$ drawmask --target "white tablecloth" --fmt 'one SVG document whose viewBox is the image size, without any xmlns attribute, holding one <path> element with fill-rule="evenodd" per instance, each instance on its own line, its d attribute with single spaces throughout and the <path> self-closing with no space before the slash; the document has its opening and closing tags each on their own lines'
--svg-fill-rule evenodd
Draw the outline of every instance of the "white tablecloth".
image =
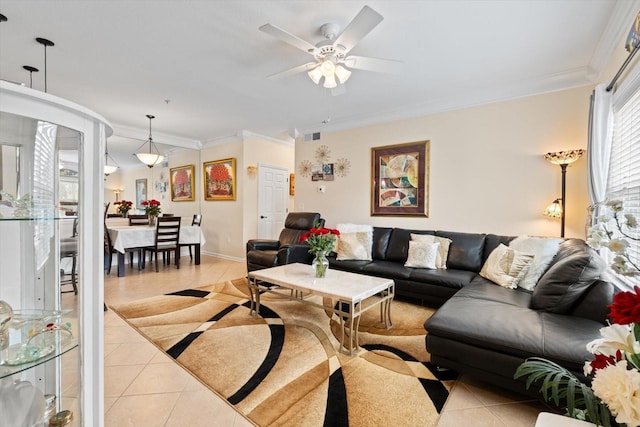
<svg viewBox="0 0 640 427">
<path fill-rule="evenodd" d="M 114 248 L 119 252 L 124 253 L 126 248 L 149 246 L 155 245 L 155 236 L 156 226 L 121 226 L 112 225 L 107 221 L 107 226 Z M 200 226 L 180 226 L 180 235 L 179 244 L 205 244 L 205 237 Z"/>
</svg>

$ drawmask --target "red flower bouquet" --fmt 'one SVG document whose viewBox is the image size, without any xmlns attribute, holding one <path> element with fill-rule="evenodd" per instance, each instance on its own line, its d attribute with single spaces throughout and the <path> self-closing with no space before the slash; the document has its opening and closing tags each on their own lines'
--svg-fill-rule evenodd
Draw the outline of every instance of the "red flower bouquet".
<svg viewBox="0 0 640 427">
<path fill-rule="evenodd" d="M 156 217 L 160 215 L 161 211 L 160 204 L 160 202 L 154 199 L 150 199 L 152 200 L 145 200 L 141 202 L 145 210 L 145 214 L 147 215 Z"/>
<path fill-rule="evenodd" d="M 133 203 L 130 201 L 124 200 L 120 200 L 113 203 L 118 207 L 116 209 L 118 213 L 119 213 L 124 216 L 126 216 L 129 210 L 133 209 L 132 208 Z"/>
</svg>

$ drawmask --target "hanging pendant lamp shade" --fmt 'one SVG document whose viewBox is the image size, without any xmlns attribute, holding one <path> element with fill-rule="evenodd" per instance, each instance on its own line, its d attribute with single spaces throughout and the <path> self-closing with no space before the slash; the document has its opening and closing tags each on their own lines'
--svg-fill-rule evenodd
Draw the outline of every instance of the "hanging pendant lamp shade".
<svg viewBox="0 0 640 427">
<path fill-rule="evenodd" d="M 156 146 L 153 142 L 152 137 L 151 124 L 151 120 L 156 117 L 152 115 L 145 115 L 149 120 L 149 137 L 147 141 L 140 146 L 135 154 L 139 160 L 150 168 L 163 161 L 165 156 L 162 156 Z M 148 148 L 146 151 L 144 148 L 148 143 Z"/>
<path fill-rule="evenodd" d="M 119 167 L 118 165 L 113 158 L 109 155 L 108 150 L 108 142 L 106 142 L 105 145 L 105 162 L 103 170 L 105 175 L 107 176 L 116 171 Z"/>
</svg>

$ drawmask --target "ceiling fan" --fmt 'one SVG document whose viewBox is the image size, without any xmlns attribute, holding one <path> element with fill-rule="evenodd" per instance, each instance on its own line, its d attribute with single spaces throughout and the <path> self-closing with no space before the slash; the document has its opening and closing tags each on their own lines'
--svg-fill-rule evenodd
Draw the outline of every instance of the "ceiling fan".
<svg viewBox="0 0 640 427">
<path fill-rule="evenodd" d="M 382 15 L 365 5 L 361 10 L 338 36 L 339 27 L 333 23 L 328 23 L 321 26 L 320 30 L 325 39 L 314 45 L 274 25 L 268 23 L 260 27 L 260 30 L 285 42 L 313 56 L 315 61 L 311 62 L 268 76 L 268 78 L 281 78 L 306 71 L 312 81 L 317 85 L 324 76 L 323 87 L 331 89 L 336 88 L 339 81 L 342 85 L 348 80 L 351 74 L 349 68 L 353 69 L 387 73 L 399 73 L 402 69 L 402 63 L 397 61 L 351 55 L 349 54 L 356 44 L 383 20 Z"/>
</svg>

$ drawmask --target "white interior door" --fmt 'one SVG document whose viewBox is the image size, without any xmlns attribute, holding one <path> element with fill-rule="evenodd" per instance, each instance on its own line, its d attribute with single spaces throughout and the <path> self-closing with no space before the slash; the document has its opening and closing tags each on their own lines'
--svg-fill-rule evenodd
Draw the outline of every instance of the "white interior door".
<svg viewBox="0 0 640 427">
<path fill-rule="evenodd" d="M 281 231 L 284 227 L 284 222 L 288 212 L 289 184 L 289 174 L 288 170 L 264 165 L 258 165 L 258 239 L 277 239 Z"/>
</svg>

